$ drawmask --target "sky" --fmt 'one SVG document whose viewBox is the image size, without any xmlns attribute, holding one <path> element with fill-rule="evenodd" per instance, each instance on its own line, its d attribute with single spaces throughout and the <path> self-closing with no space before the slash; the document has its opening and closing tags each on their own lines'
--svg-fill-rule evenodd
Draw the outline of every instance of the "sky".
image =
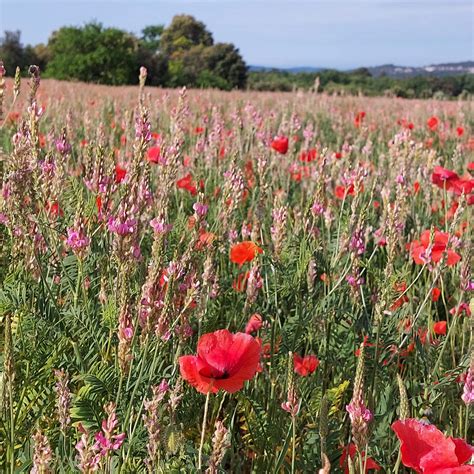
<svg viewBox="0 0 474 474">
<path fill-rule="evenodd" d="M 23 44 L 46 42 L 51 32 L 62 26 L 79 26 L 93 20 L 138 34 L 144 26 L 152 24 L 168 24 L 175 14 L 191 14 L 204 23 L 213 34 L 215 41 L 235 43 L 248 65 L 280 67 L 312 66 L 345 69 L 386 64 L 417 66 L 447 62 L 474 60 L 474 0 L 196 0 L 0 0 L 0 30 L 21 30 Z"/>
</svg>

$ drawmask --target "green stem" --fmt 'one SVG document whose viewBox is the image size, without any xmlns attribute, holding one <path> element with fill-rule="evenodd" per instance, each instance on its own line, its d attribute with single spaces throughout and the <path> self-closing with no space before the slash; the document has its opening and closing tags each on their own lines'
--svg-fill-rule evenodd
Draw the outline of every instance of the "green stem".
<svg viewBox="0 0 474 474">
<path fill-rule="evenodd" d="M 295 463 L 296 443 L 296 416 L 292 416 L 292 452 L 291 469 L 291 473 L 294 474 L 295 472 Z"/>
<path fill-rule="evenodd" d="M 203 419 L 201 433 L 200 445 L 198 455 L 198 470 L 201 471 L 202 465 L 202 453 L 205 435 L 207 417 L 209 404 L 210 394 L 211 391 L 209 390 L 206 396 L 206 399 L 204 409 Z"/>
</svg>

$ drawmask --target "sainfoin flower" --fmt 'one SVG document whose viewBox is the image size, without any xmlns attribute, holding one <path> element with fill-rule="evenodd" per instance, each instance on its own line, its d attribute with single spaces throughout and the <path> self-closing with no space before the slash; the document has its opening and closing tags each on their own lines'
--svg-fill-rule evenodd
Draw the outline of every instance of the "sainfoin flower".
<svg viewBox="0 0 474 474">
<path fill-rule="evenodd" d="M 220 389 L 232 393 L 241 389 L 246 381 L 252 379 L 257 371 L 260 358 L 260 345 L 252 336 L 242 333 L 232 333 L 224 329 L 202 335 L 197 345 L 197 355 L 187 355 L 179 358 L 181 376 L 199 392 L 205 394 L 210 393 L 217 393 Z"/>
<path fill-rule="evenodd" d="M 425 264 L 431 262 L 438 263 L 442 258 L 445 253 L 447 256 L 447 265 L 450 266 L 455 265 L 462 258 L 455 251 L 447 248 L 449 237 L 449 233 L 438 231 L 436 230 L 433 235 L 433 241 L 431 242 L 431 230 L 426 230 L 421 233 L 420 240 L 413 241 L 411 245 L 411 255 L 416 264 Z"/>
<path fill-rule="evenodd" d="M 102 431 L 99 431 L 95 436 L 96 441 L 95 446 L 100 452 L 101 456 L 106 456 L 109 452 L 120 448 L 126 436 L 126 433 L 114 434 L 118 425 L 118 421 L 115 410 L 115 404 L 111 402 L 104 407 L 108 418 L 103 420 L 101 425 Z"/>
<path fill-rule="evenodd" d="M 73 251 L 75 253 L 79 255 L 83 253 L 85 249 L 89 246 L 90 242 L 90 238 L 86 235 L 82 225 L 77 225 L 67 229 L 68 234 L 67 238 L 66 243 Z"/>
<path fill-rule="evenodd" d="M 307 355 L 303 357 L 298 354 L 294 354 L 293 361 L 294 371 L 301 376 L 305 377 L 313 373 L 319 365 L 320 362 L 316 355 Z"/>
<path fill-rule="evenodd" d="M 412 468 L 418 473 L 433 474 L 452 474 L 473 473 L 473 466 L 463 465 L 470 460 L 474 452 L 474 447 L 466 443 L 463 439 L 448 437 L 443 434 L 436 426 L 427 424 L 416 419 L 407 419 L 402 421 L 398 420 L 392 424 L 392 430 L 395 432 L 401 443 L 401 456 L 404 466 Z"/>
<path fill-rule="evenodd" d="M 236 263 L 242 265 L 247 262 L 251 262 L 255 257 L 259 253 L 263 253 L 263 251 L 258 245 L 251 241 L 245 241 L 234 245 L 231 249 L 230 254 L 230 258 L 231 262 Z"/>
</svg>

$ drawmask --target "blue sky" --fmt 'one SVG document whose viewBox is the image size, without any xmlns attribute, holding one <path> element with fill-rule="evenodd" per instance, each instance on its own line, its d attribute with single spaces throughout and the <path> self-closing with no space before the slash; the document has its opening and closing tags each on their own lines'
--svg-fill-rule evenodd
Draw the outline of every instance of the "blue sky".
<svg viewBox="0 0 474 474">
<path fill-rule="evenodd" d="M 218 0 L 98 0 L 0 0 L 0 31 L 21 29 L 23 43 L 46 42 L 51 32 L 63 25 L 80 25 L 91 20 L 97 20 L 107 26 L 115 26 L 136 33 L 149 24 L 169 23 L 173 15 L 181 13 L 191 14 L 205 23 L 216 41 L 232 42 L 239 48 L 248 64 L 280 67 L 313 66 L 348 68 L 389 63 L 418 66 L 434 63 L 469 60 L 474 59 L 474 0 Z"/>
</svg>

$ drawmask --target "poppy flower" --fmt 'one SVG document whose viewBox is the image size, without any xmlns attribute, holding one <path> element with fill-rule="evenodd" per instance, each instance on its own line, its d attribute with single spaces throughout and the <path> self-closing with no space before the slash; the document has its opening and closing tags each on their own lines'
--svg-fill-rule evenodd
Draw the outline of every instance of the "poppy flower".
<svg viewBox="0 0 474 474">
<path fill-rule="evenodd" d="M 64 213 L 62 209 L 57 201 L 51 203 L 47 202 L 45 206 L 46 210 L 48 211 L 50 215 L 56 218 L 59 216 L 59 217 L 63 217 Z"/>
<path fill-rule="evenodd" d="M 197 193 L 197 188 L 192 175 L 193 174 L 189 173 L 187 175 L 177 181 L 176 184 L 179 189 L 183 189 L 188 191 L 194 197 Z"/>
<path fill-rule="evenodd" d="M 117 183 L 117 184 L 121 182 L 125 179 L 127 171 L 126 169 L 117 164 L 115 167 L 115 183 Z"/>
<path fill-rule="evenodd" d="M 438 301 L 441 294 L 441 290 L 439 288 L 435 287 L 432 290 L 431 294 L 431 298 L 433 302 L 437 302 Z"/>
<path fill-rule="evenodd" d="M 147 154 L 147 160 L 151 163 L 155 163 L 153 164 L 159 163 L 160 159 L 160 147 L 158 146 L 153 146 L 148 149 Z"/>
<path fill-rule="evenodd" d="M 192 355 L 180 356 L 179 361 L 181 376 L 199 392 L 204 394 L 211 393 L 216 393 L 220 390 L 233 393 L 241 389 L 246 381 L 252 379 L 256 373 L 260 359 L 261 345 L 250 335 L 242 333 L 233 334 L 226 329 L 205 334 L 199 339 L 196 356 Z"/>
<path fill-rule="evenodd" d="M 447 253 L 447 265 L 450 266 L 455 265 L 462 258 L 453 250 L 447 249 L 449 237 L 448 233 L 436 230 L 433 237 L 433 241 L 430 245 L 431 231 L 426 229 L 421 235 L 420 240 L 416 240 L 411 243 L 411 256 L 416 264 L 425 264 L 431 261 L 437 263 L 442 259 L 444 254 Z M 431 252 L 427 251 L 431 244 Z"/>
<path fill-rule="evenodd" d="M 335 187 L 335 196 L 339 199 L 343 199 L 348 196 L 354 196 L 355 194 L 355 188 L 354 184 L 350 184 L 350 185 L 346 187 L 341 185 Z M 363 192 L 364 188 L 364 187 L 361 183 L 358 191 Z"/>
<path fill-rule="evenodd" d="M 246 326 L 245 331 L 246 334 L 250 334 L 254 332 L 256 332 L 261 329 L 263 323 L 261 315 L 256 313 L 251 316 Z"/>
<path fill-rule="evenodd" d="M 459 179 L 458 174 L 448 169 L 444 168 L 440 166 L 436 166 L 433 171 L 431 178 L 433 184 L 437 185 L 438 187 L 443 188 L 446 186 L 446 183 Z"/>
<path fill-rule="evenodd" d="M 299 156 L 299 161 L 309 163 L 317 159 L 318 153 L 317 148 L 313 148 L 306 151 L 302 151 Z"/>
<path fill-rule="evenodd" d="M 320 361 L 315 355 L 307 355 L 302 357 L 298 354 L 294 354 L 293 359 L 294 371 L 301 376 L 305 377 L 313 373 L 319 365 Z"/>
<path fill-rule="evenodd" d="M 349 445 L 344 447 L 342 453 L 339 463 L 341 468 L 344 468 L 344 474 L 349 474 L 348 457 L 353 461 L 357 452 L 357 448 L 354 443 L 350 443 Z M 361 454 L 365 467 L 365 471 L 366 473 L 372 470 L 380 470 L 381 466 L 376 463 L 371 457 L 367 457 L 365 452 L 363 450 Z"/>
<path fill-rule="evenodd" d="M 436 185 L 442 189 L 453 192 L 458 195 L 465 194 L 470 194 L 474 189 L 474 180 L 462 178 L 458 176 L 458 174 L 453 171 L 444 168 L 440 166 L 436 166 L 432 174 L 431 179 L 432 183 Z"/>
<path fill-rule="evenodd" d="M 460 126 L 459 125 L 456 129 L 457 136 L 460 137 L 464 134 L 464 128 Z"/>
<path fill-rule="evenodd" d="M 288 150 L 289 141 L 287 137 L 283 136 L 276 136 L 271 143 L 271 148 L 281 154 L 286 154 Z"/>
<path fill-rule="evenodd" d="M 247 262 L 251 262 L 255 257 L 259 253 L 263 253 L 263 250 L 257 245 L 251 241 L 244 241 L 234 245 L 231 249 L 230 254 L 230 258 L 231 262 L 242 265 Z"/>
<path fill-rule="evenodd" d="M 428 127 L 431 131 L 435 131 L 438 127 L 439 123 L 439 119 L 435 116 L 431 116 L 427 121 L 427 125 Z"/>
<path fill-rule="evenodd" d="M 401 294 L 390 307 L 390 311 L 394 311 L 402 306 L 406 303 L 410 301 L 406 294 L 404 294 L 407 288 L 406 282 L 402 282 L 402 283 L 395 284 L 395 291 Z"/>
<path fill-rule="evenodd" d="M 366 112 L 362 111 L 361 111 L 357 113 L 354 119 L 354 124 L 356 127 L 360 127 L 366 115 Z"/>
<path fill-rule="evenodd" d="M 445 321 L 440 321 L 435 323 L 434 322 L 433 329 L 434 333 L 438 335 L 446 335 L 447 329 L 447 322 Z"/>
<path fill-rule="evenodd" d="M 463 440 L 459 438 L 446 437 L 440 430 L 433 425 L 430 425 L 416 419 L 397 420 L 391 426 L 401 443 L 401 456 L 404 466 L 409 467 L 420 473 L 458 474 L 465 473 L 473 473 L 472 466 L 463 466 L 471 457 L 474 453 L 474 447 L 468 444 Z"/>
</svg>

